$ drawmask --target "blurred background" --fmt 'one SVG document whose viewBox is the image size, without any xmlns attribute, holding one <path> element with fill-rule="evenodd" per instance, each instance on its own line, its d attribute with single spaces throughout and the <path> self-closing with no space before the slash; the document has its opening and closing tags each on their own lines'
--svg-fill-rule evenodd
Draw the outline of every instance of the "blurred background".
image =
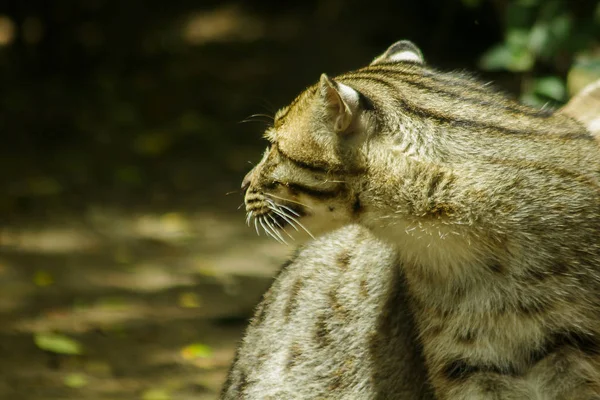
<svg viewBox="0 0 600 400">
<path fill-rule="evenodd" d="M 245 226 L 239 185 L 243 176 L 259 158 L 264 146 L 260 136 L 270 121 L 267 117 L 244 122 L 252 114 L 272 115 L 324 72 L 334 74 L 363 66 L 398 39 L 410 39 L 420 46 L 429 62 L 443 69 L 468 69 L 536 107 L 559 106 L 584 84 L 600 77 L 600 2 L 588 0 L 570 1 L 549 0 L 357 1 L 328 0 L 280 1 L 0 0 L 0 372 L 0 399 L 99 399 L 181 400 L 215 399 L 245 325 L 280 262 L 294 249 L 258 236 Z"/>
</svg>

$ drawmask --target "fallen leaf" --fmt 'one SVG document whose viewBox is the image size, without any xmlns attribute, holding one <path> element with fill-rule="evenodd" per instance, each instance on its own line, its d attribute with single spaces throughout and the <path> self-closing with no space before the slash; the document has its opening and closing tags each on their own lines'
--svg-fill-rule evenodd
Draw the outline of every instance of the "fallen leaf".
<svg viewBox="0 0 600 400">
<path fill-rule="evenodd" d="M 59 354 L 78 355 L 83 354 L 83 346 L 77 341 L 62 334 L 48 333 L 38 333 L 34 335 L 34 343 L 40 349 Z"/>
</svg>

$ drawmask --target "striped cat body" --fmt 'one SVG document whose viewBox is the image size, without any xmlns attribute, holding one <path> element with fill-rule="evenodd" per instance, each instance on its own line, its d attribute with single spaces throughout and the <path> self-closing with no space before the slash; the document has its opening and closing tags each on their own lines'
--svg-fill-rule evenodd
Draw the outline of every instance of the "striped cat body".
<svg viewBox="0 0 600 400">
<path fill-rule="evenodd" d="M 419 50 L 410 42 L 400 41 L 366 67 L 334 78 L 322 75 L 320 82 L 306 90 L 278 114 L 265 136 L 271 143 L 260 162 L 243 181 L 248 219 L 279 239 L 294 228 L 305 227 L 317 234 L 348 223 L 359 223 L 396 247 L 406 278 L 429 375 L 438 399 L 589 399 L 600 395 L 600 155 L 597 142 L 581 123 L 560 112 L 533 109 L 517 103 L 466 74 L 438 72 L 425 64 Z"/>
<path fill-rule="evenodd" d="M 222 393 L 222 399 L 274 399 L 278 400 L 295 399 L 361 399 L 433 400 L 426 376 L 420 348 L 416 340 L 416 332 L 406 299 L 405 283 L 392 248 L 373 237 L 368 230 L 355 224 L 323 236 L 303 247 L 286 263 L 259 305 L 238 351 Z"/>
</svg>

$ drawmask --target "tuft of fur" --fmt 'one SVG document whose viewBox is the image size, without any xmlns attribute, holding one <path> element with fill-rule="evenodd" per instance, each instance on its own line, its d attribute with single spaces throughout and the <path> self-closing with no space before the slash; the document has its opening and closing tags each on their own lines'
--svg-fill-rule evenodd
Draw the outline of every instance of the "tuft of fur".
<svg viewBox="0 0 600 400">
<path fill-rule="evenodd" d="M 365 399 L 432 399 L 412 319 L 405 295 L 405 287 L 394 250 L 376 239 L 365 229 L 358 226 L 350 226 L 320 238 L 304 247 L 285 265 L 258 307 L 238 351 L 222 393 L 221 399 Z"/>
<path fill-rule="evenodd" d="M 301 223 L 317 234 L 348 223 L 358 223 L 395 247 L 404 272 L 429 375 L 438 399 L 588 399 L 600 397 L 600 154 L 597 140 L 580 121 L 590 122 L 598 112 L 589 110 L 579 119 L 569 107 L 563 112 L 534 109 L 520 104 L 466 74 L 440 72 L 428 66 L 416 46 L 402 42 L 393 46 L 369 66 L 331 78 L 325 75 L 276 115 L 274 125 L 265 135 L 271 143 L 262 161 L 246 176 L 246 208 L 250 216 L 261 221 L 276 217 L 278 233 Z M 295 213 L 291 224 L 264 204 L 270 199 L 274 208 Z"/>
</svg>

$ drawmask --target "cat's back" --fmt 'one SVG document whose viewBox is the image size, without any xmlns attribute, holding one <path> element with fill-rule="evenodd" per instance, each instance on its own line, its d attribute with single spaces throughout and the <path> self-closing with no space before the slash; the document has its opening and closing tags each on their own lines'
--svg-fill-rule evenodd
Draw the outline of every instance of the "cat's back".
<svg viewBox="0 0 600 400">
<path fill-rule="evenodd" d="M 426 398 L 427 385 L 419 347 L 415 339 L 412 319 L 405 296 L 404 282 L 393 250 L 376 239 L 365 229 L 358 226 L 349 226 L 318 239 L 302 249 L 286 264 L 257 309 L 237 354 L 222 394 L 222 399 L 415 399 Z"/>
</svg>

